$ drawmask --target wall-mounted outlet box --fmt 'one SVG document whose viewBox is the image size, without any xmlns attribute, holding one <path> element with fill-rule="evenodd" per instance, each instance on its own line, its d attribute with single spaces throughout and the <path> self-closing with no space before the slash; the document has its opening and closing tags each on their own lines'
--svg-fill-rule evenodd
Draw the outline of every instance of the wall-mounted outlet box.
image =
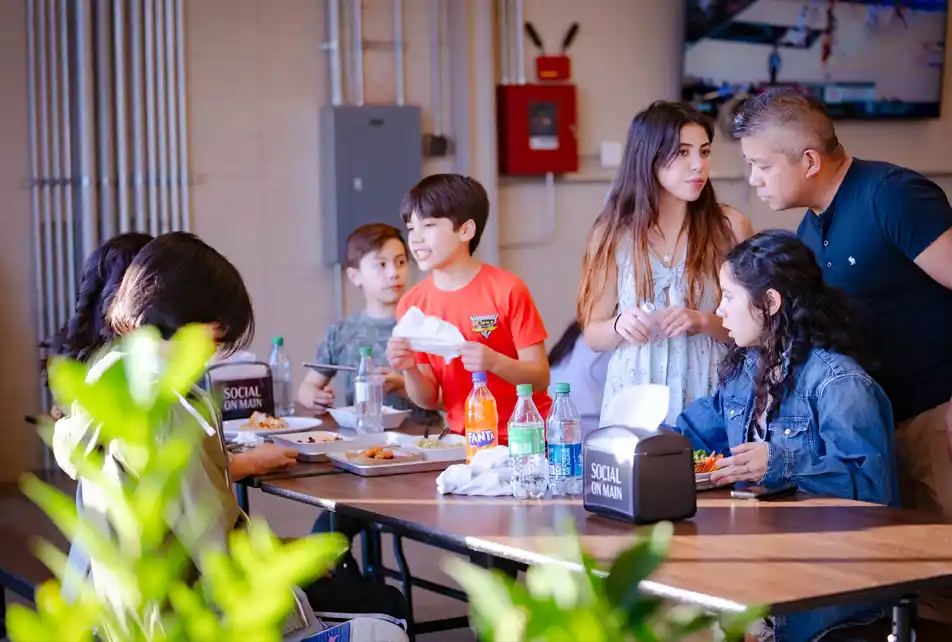
<svg viewBox="0 0 952 642">
<path fill-rule="evenodd" d="M 620 167 L 623 151 L 623 147 L 621 143 L 612 141 L 604 141 L 600 143 L 599 154 L 601 167 L 613 169 Z"/>
</svg>

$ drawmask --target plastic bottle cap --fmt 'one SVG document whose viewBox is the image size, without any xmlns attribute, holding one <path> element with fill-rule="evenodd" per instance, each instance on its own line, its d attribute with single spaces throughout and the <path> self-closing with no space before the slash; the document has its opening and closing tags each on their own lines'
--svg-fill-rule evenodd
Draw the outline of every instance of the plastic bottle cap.
<svg viewBox="0 0 952 642">
<path fill-rule="evenodd" d="M 487 383 L 487 374 L 484 372 L 472 372 L 472 383 Z"/>
<path fill-rule="evenodd" d="M 279 346 L 283 346 L 284 344 L 284 338 L 281 336 L 277 336 L 273 338 L 273 345 Z"/>
<path fill-rule="evenodd" d="M 516 387 L 518 396 L 523 397 L 531 396 L 533 392 L 532 384 L 518 384 Z"/>
<path fill-rule="evenodd" d="M 556 394 L 569 394 L 571 390 L 570 384 L 565 382 L 555 383 L 555 388 Z"/>
<path fill-rule="evenodd" d="M 372 352 L 372 348 L 370 347 L 365 346 L 359 348 L 359 356 L 364 357 L 371 356 Z"/>
</svg>

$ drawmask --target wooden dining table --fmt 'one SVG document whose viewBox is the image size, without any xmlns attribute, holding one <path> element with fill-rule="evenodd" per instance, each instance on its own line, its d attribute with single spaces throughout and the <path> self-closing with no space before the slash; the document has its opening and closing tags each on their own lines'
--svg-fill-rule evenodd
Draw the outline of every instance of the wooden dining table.
<svg viewBox="0 0 952 642">
<path fill-rule="evenodd" d="M 645 592 L 713 611 L 739 611 L 754 605 L 766 606 L 776 615 L 853 602 L 892 601 L 896 642 L 911 640 L 917 592 L 952 586 L 952 525 L 920 513 L 846 500 L 799 496 L 764 503 L 734 499 L 722 490 L 698 495 L 698 512 L 694 518 L 676 523 L 669 556 L 658 572 L 641 586 Z M 477 552 L 527 565 L 560 562 L 558 542 L 571 526 L 579 533 L 582 547 L 605 567 L 632 543 L 638 531 L 633 525 L 588 513 L 579 499 L 557 498 L 529 501 L 505 497 L 440 496 L 436 489 L 437 472 L 366 478 L 348 474 L 264 480 L 259 487 L 265 492 L 379 524 L 399 535 L 455 552 Z"/>
</svg>

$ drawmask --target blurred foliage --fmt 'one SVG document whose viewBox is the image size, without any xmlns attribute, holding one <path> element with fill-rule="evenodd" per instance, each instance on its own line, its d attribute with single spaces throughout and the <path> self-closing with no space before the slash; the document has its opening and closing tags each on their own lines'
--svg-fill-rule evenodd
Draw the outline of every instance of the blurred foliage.
<svg viewBox="0 0 952 642">
<path fill-rule="evenodd" d="M 740 640 L 749 626 L 764 614 L 764 609 L 755 608 L 739 613 L 712 615 L 690 606 L 668 606 L 660 598 L 642 593 L 640 586 L 663 562 L 668 552 L 673 531 L 671 523 L 659 523 L 635 540 L 635 544 L 616 558 L 607 574 L 598 569 L 593 559 L 582 551 L 578 537 L 569 523 L 567 535 L 557 538 L 560 549 L 553 555 L 564 562 L 529 566 L 524 584 L 498 571 L 487 570 L 455 557 L 444 560 L 444 570 L 460 584 L 469 597 L 471 622 L 480 640 L 487 642 L 674 642 L 719 627 L 727 640 Z"/>
<path fill-rule="evenodd" d="M 97 443 L 104 449 L 89 449 L 78 443 L 70 459 L 83 480 L 108 493 L 109 508 L 99 521 L 77 511 L 75 499 L 33 476 L 23 478 L 23 492 L 40 506 L 71 542 L 76 542 L 95 560 L 97 581 L 104 578 L 123 599 L 109 601 L 88 577 L 82 580 L 76 598 L 67 603 L 60 593 L 67 564 L 67 555 L 48 542 L 38 542 L 35 552 L 57 577 L 37 588 L 35 609 L 11 604 L 7 617 L 8 632 L 14 642 L 87 641 L 211 641 L 232 640 L 277 641 L 295 602 L 291 587 L 308 583 L 330 570 L 348 545 L 339 534 L 309 536 L 285 544 L 273 535 L 264 521 L 251 520 L 247 528 L 231 531 L 227 549 L 209 542 L 204 533 L 225 513 L 220 498 L 205 485 L 184 487 L 207 435 L 193 416 L 178 412 L 216 350 L 207 326 L 183 327 L 170 341 L 163 341 L 155 329 L 143 328 L 116 345 L 123 357 L 92 381 L 87 365 L 67 359 L 53 359 L 49 368 L 50 385 L 60 406 L 78 408 L 98 427 Z M 121 485 L 104 473 L 105 454 L 118 444 L 128 474 Z M 202 524 L 182 519 L 183 495 L 198 504 Z"/>
</svg>

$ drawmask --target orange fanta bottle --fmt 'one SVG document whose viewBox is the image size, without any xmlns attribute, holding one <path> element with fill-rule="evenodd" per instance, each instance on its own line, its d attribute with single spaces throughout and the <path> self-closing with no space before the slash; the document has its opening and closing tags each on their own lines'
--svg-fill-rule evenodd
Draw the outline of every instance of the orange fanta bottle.
<svg viewBox="0 0 952 642">
<path fill-rule="evenodd" d="M 471 375 L 474 386 L 466 401 L 465 412 L 466 464 L 470 462 L 473 456 L 478 450 L 495 447 L 498 443 L 498 416 L 495 400 L 487 386 L 487 376 L 485 372 L 475 372 Z"/>
</svg>

